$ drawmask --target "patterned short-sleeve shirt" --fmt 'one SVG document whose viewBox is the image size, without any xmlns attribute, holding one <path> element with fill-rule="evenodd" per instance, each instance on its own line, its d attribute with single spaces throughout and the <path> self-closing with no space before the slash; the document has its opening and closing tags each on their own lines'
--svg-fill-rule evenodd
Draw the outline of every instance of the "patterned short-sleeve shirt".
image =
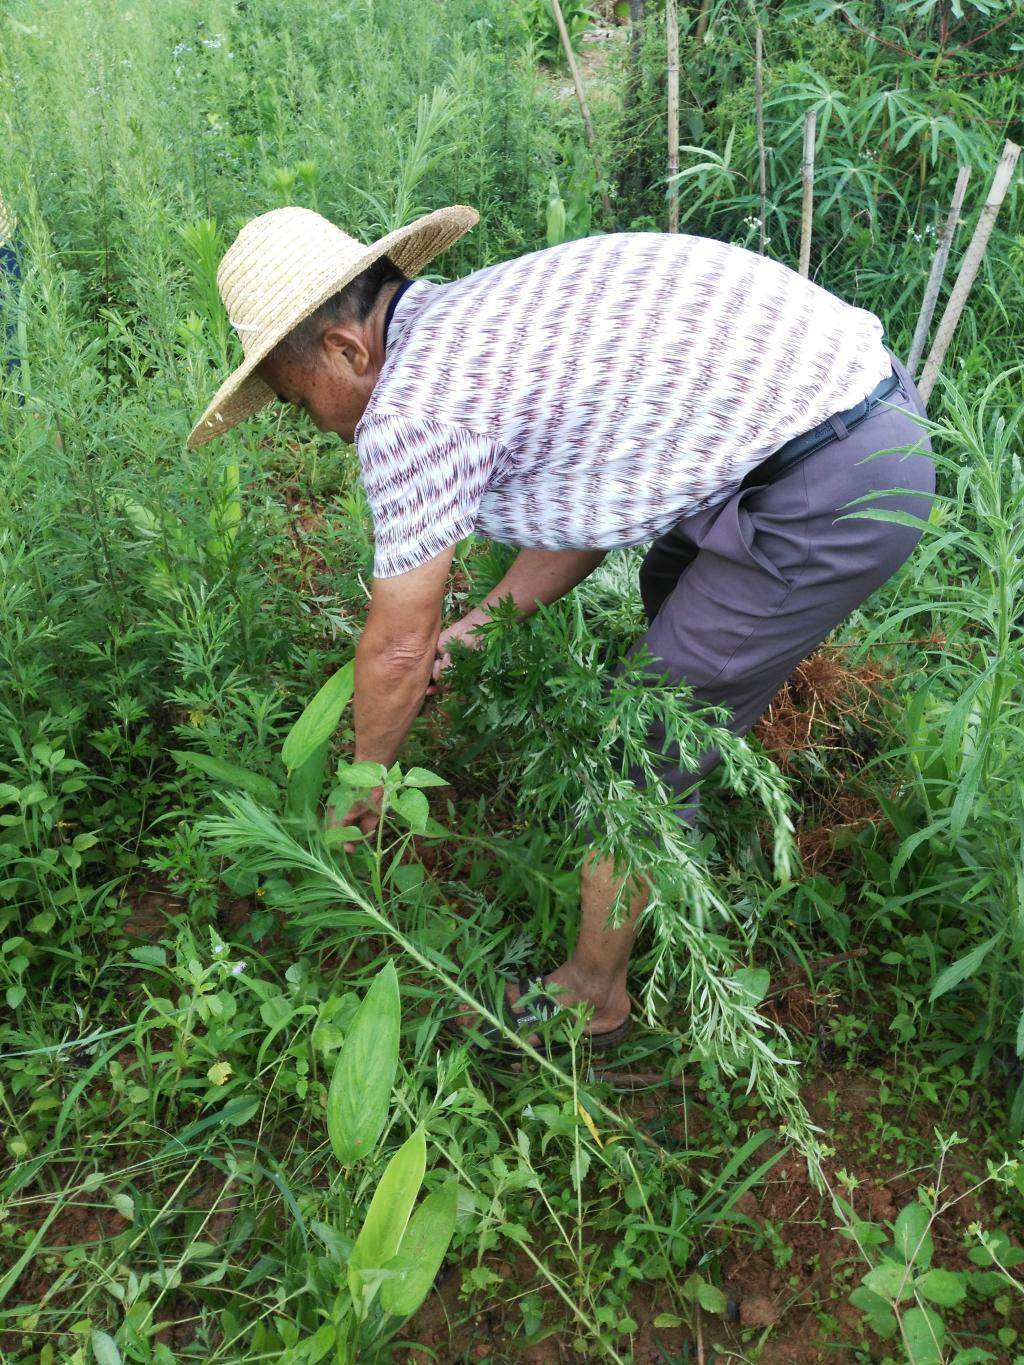
<svg viewBox="0 0 1024 1365">
<path fill-rule="evenodd" d="M 417 279 L 399 296 L 388 328 L 384 364 L 354 437 L 374 524 L 376 577 L 390 577 L 417 567 L 473 531 L 517 547 L 608 549 L 646 542 L 685 516 L 727 498 L 749 470 L 790 439 L 861 400 L 891 369 L 879 318 L 847 303 L 780 263 L 731 244 L 685 234 L 617 233 L 572 241 L 490 266 L 448 284 Z"/>
</svg>

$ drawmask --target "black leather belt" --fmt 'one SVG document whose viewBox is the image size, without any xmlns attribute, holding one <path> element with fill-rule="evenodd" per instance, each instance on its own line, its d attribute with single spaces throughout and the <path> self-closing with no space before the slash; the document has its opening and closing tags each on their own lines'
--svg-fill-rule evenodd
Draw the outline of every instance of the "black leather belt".
<svg viewBox="0 0 1024 1365">
<path fill-rule="evenodd" d="M 780 475 L 834 439 L 842 440 L 848 432 L 866 418 L 874 407 L 902 383 L 895 370 L 881 382 L 865 398 L 848 410 L 830 416 L 813 429 L 788 441 L 765 460 L 749 471 L 740 484 L 740 488 L 774 482 Z"/>
</svg>

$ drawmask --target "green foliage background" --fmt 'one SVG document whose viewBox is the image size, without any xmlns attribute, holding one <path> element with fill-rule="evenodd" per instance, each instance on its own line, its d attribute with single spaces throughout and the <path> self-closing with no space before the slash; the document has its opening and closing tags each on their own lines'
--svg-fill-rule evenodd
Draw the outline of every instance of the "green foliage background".
<svg viewBox="0 0 1024 1365">
<path fill-rule="evenodd" d="M 553 1331 L 573 1350 L 630 1358 L 638 1292 L 672 1330 L 725 1307 L 718 1266 L 729 1240 L 752 1235 L 735 1205 L 764 1174 L 765 1142 L 795 1142 L 820 1180 L 827 1158 L 807 1124 L 796 1078 L 815 1061 L 813 1040 L 786 1036 L 760 1007 L 770 976 L 831 956 L 844 1003 L 831 1040 L 845 1065 L 876 1065 L 910 1110 L 926 1091 L 994 1163 L 1005 1227 L 980 1244 L 971 1304 L 1016 1288 L 1007 1238 L 1020 1227 L 1018 1176 L 1004 1161 L 1022 1127 L 1024 822 L 1020 812 L 1024 495 L 1020 441 L 1024 244 L 1018 171 L 931 406 L 942 496 L 915 560 L 843 629 L 850 660 L 880 650 L 898 681 L 874 712 L 874 753 L 857 778 L 885 815 L 855 832 L 837 869 L 783 879 L 800 798 L 828 773 L 827 750 L 801 756 L 788 805 L 779 776 L 755 744 L 738 746 L 699 841 L 662 845 L 655 910 L 635 968 L 635 996 L 647 1019 L 630 1061 L 701 1090 L 659 1096 L 686 1116 L 682 1137 L 575 1058 L 494 1084 L 442 1046 L 436 1028 L 458 988 L 486 1000 L 494 972 L 558 959 L 574 905 L 578 830 L 596 818 L 621 851 L 657 812 L 624 789 L 600 741 L 611 723 L 635 734 L 652 699 L 628 687 L 610 702 L 592 685 L 595 661 L 624 648 L 639 626 L 631 555 L 614 556 L 576 596 L 518 633 L 497 626 L 484 659 L 463 664 L 449 724 L 432 711 L 416 729 L 408 758 L 454 782 L 430 807 L 449 832 L 418 857 L 401 805 L 378 848 L 349 862 L 299 815 L 280 747 L 307 700 L 351 654 L 362 618 L 372 543 L 352 452 L 275 409 L 196 453 L 183 437 L 237 351 L 214 285 L 217 260 L 243 221 L 279 203 L 306 203 L 367 239 L 445 202 L 472 203 L 482 220 L 431 272 L 448 279 L 567 235 L 665 226 L 665 38 L 657 6 L 589 85 L 608 184 L 598 185 L 545 15 L 527 3 L 220 0 L 12 0 L 0 18 L 0 192 L 18 216 L 25 280 L 7 310 L 19 362 L 0 395 L 0 944 L 5 1157 L 0 1219 L 11 1256 L 0 1272 L 3 1346 L 12 1360 L 305 1360 L 335 1305 L 336 1274 L 389 1157 L 419 1127 L 430 1140 L 429 1189 L 458 1178 L 456 1315 L 502 1304 L 512 1359 Z M 818 109 L 814 278 L 883 317 L 892 346 L 905 353 L 959 160 L 974 168 L 956 263 L 1007 135 L 1021 138 L 1021 36 L 1010 5 L 786 2 L 767 9 L 713 3 L 699 44 L 696 9 L 682 9 L 681 228 L 756 247 L 759 215 L 753 106 L 753 27 L 765 27 L 769 254 L 795 260 L 802 115 Z M 342 1171 L 325 1136 L 328 1084 L 365 984 L 391 959 L 402 977 L 402 1057 L 387 1128 L 372 1158 Z M 858 1357 L 959 1358 L 959 1299 L 910 1253 L 866 1233 L 830 1187 L 862 1273 Z M 501 574 L 500 553 L 464 545 L 449 604 L 454 613 Z M 508 1294 L 494 1266 L 516 1254 L 523 1290 Z M 907 1161 L 940 1167 L 951 1147 L 942 1136 Z M 877 1268 L 901 1254 L 908 1301 Z M 330 759 L 344 759 L 352 733 L 343 719 Z"/>
</svg>

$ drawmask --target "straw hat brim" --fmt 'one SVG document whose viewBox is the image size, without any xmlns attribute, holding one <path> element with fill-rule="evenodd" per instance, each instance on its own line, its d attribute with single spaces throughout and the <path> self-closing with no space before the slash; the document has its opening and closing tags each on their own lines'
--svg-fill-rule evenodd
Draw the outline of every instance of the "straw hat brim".
<svg viewBox="0 0 1024 1365">
<path fill-rule="evenodd" d="M 453 205 L 432 212 L 388 234 L 371 244 L 341 273 L 311 295 L 282 308 L 251 351 L 219 388 L 188 436 L 186 446 L 193 450 L 223 434 L 276 399 L 277 395 L 254 371 L 273 349 L 294 327 L 380 257 L 386 254 L 411 278 L 480 221 L 478 212 L 470 206 Z"/>
</svg>

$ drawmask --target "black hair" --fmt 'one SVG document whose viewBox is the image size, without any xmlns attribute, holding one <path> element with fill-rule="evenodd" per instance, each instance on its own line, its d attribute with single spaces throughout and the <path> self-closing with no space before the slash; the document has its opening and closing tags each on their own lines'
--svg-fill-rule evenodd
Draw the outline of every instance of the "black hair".
<svg viewBox="0 0 1024 1365">
<path fill-rule="evenodd" d="M 388 283 L 404 281 L 407 277 L 387 254 L 379 257 L 340 291 L 330 297 L 301 322 L 276 345 L 266 358 L 272 362 L 282 359 L 307 367 L 314 362 L 318 345 L 327 326 L 341 322 L 364 322 L 371 312 L 381 290 Z"/>
</svg>

